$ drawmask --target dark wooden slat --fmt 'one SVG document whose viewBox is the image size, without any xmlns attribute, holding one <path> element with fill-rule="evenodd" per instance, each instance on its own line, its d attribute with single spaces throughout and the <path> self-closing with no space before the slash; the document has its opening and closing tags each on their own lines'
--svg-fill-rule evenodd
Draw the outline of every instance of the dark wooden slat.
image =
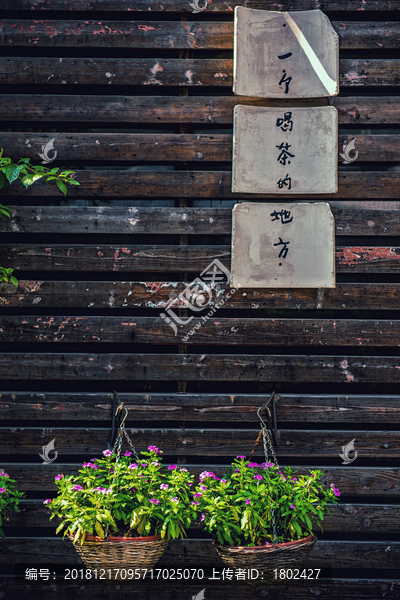
<svg viewBox="0 0 400 600">
<path fill-rule="evenodd" d="M 326 515 L 323 522 L 324 532 L 347 532 L 380 533 L 392 533 L 400 530 L 400 505 L 391 505 L 357 504 L 351 503 L 330 506 L 332 516 Z M 19 505 L 19 512 L 13 514 L 5 525 L 7 527 L 41 527 L 55 530 L 59 521 L 49 519 L 49 512 L 43 504 L 43 500 L 23 500 Z M 319 528 L 315 525 L 314 530 L 318 537 Z"/>
<path fill-rule="evenodd" d="M 109 197 L 114 198 L 154 197 L 223 198 L 248 199 L 269 198 L 279 199 L 276 194 L 236 194 L 231 191 L 232 171 L 168 171 L 94 170 L 76 170 L 76 179 L 80 182 L 81 186 L 69 186 L 68 197 L 73 198 Z M 338 176 L 339 188 L 337 194 L 311 194 L 311 198 L 323 199 L 382 198 L 397 198 L 400 193 L 400 173 L 393 171 L 374 171 L 339 171 Z M 43 197 L 60 197 L 61 193 L 56 186 L 51 186 L 39 181 L 27 189 L 21 185 L 5 186 L 2 192 L 10 196 Z M 310 200 L 310 195 L 300 195 L 280 194 L 279 198 L 305 199 Z"/>
<path fill-rule="evenodd" d="M 67 0 L 52 0 L 50 5 L 44 0 L 3 0 L 2 9 L 15 11 L 20 10 L 45 10 L 110 11 L 129 11 L 182 12 L 187 13 L 189 9 L 186 0 L 170 0 L 164 3 L 154 0 L 130 0 L 126 2 L 122 0 Z M 400 10 L 400 4 L 399 0 L 347 0 L 322 0 L 318 2 L 318 7 L 323 11 L 393 11 Z M 297 0 L 285 0 L 278 2 L 271 0 L 236 0 L 232 3 L 228 0 L 213 0 L 207 7 L 207 14 L 212 12 L 232 14 L 236 5 L 255 9 L 285 11 L 299 9 Z M 302 10 L 311 10 L 316 8 L 315 0 L 302 0 Z"/>
<path fill-rule="evenodd" d="M 323 566 L 348 569 L 365 568 L 398 569 L 398 563 L 400 556 L 400 542 L 365 541 L 361 542 L 318 540 L 307 560 L 307 568 L 319 568 Z M 27 537 L 15 538 L 11 537 L 2 542 L 3 554 L 2 559 L 5 564 L 27 563 L 42 564 L 83 564 L 71 541 L 60 538 L 31 538 Z M 209 540 L 186 539 L 186 540 L 172 540 L 159 563 L 164 565 L 194 567 L 210 565 L 222 569 L 223 564 Z M 390 553 L 385 551 L 390 544 Z"/>
<path fill-rule="evenodd" d="M 398 431 L 378 431 L 366 432 L 362 431 L 300 430 L 292 430 L 280 429 L 278 443 L 275 449 L 278 456 L 295 457 L 303 457 L 315 459 L 336 457 L 339 465 L 342 461 L 338 454 L 344 444 L 355 438 L 358 455 L 363 458 L 400 458 L 400 435 Z M 245 429 L 173 429 L 169 428 L 157 429 L 126 428 L 137 449 L 144 449 L 151 444 L 156 444 L 167 454 L 194 456 L 224 456 L 229 457 L 248 452 L 253 446 L 259 430 L 257 426 L 253 430 Z M 56 447 L 65 454 L 73 455 L 86 453 L 99 454 L 106 448 L 109 435 L 109 428 L 71 428 L 53 427 L 49 429 L 30 427 L 0 427 L 0 454 L 37 454 L 44 443 L 56 437 Z"/>
<path fill-rule="evenodd" d="M 255 422 L 257 409 L 266 402 L 269 396 L 260 394 L 244 395 L 239 394 L 223 395 L 204 394 L 120 393 L 120 398 L 129 411 L 128 422 L 170 420 L 213 422 Z M 324 423 L 400 423 L 400 396 L 365 396 L 349 395 L 345 396 L 280 394 L 276 396 L 279 424 L 290 422 L 307 423 L 311 422 Z M 88 420 L 109 422 L 111 417 L 113 395 L 102 393 L 46 393 L 2 392 L 0 396 L 0 416 L 2 421 L 19 419 L 39 421 Z"/>
<path fill-rule="evenodd" d="M 197 86 L 232 87 L 232 79 L 233 59 L 183 59 L 111 58 L 29 58 L 14 57 L 12 59 L 0 57 L 0 83 L 7 85 L 17 84 L 44 85 L 49 84 L 120 85 L 169 86 Z M 368 86 L 400 86 L 400 59 L 340 59 L 339 64 L 339 81 L 341 87 Z"/>
<path fill-rule="evenodd" d="M 97 96 L 25 94 L 3 94 L 0 109 L 0 119 L 7 121 L 77 122 L 170 123 L 232 123 L 234 106 L 238 103 L 238 97 L 215 96 L 209 97 L 135 96 Z M 398 124 L 400 120 L 400 104 L 394 95 L 384 97 L 336 97 L 329 99 L 329 103 L 337 108 L 339 115 L 339 124 Z M 249 97 L 240 97 L 240 104 L 259 106 L 282 106 L 282 99 L 257 99 Z M 328 104 L 328 99 L 292 100 L 294 106 L 311 106 Z"/>
<path fill-rule="evenodd" d="M 345 466 L 336 467 L 315 465 L 309 466 L 296 466 L 295 470 L 301 474 L 307 474 L 310 469 L 320 469 L 325 474 L 321 479 L 324 486 L 328 486 L 333 482 L 340 490 L 342 498 L 348 495 L 361 497 L 368 501 L 368 496 L 377 495 L 384 497 L 397 496 L 400 492 L 400 468 L 357 467 L 353 462 L 353 467 Z M 53 481 L 57 473 L 75 474 L 81 465 L 60 463 L 54 463 L 46 465 L 30 463 L 2 463 L 2 468 L 12 477 L 18 481 L 18 489 L 25 491 L 32 491 L 36 490 L 54 492 L 58 489 Z M 198 464 L 193 465 L 188 463 L 185 467 L 198 478 L 199 474 L 205 470 L 211 470 L 221 478 L 227 467 L 222 465 Z M 280 461 L 281 467 L 286 465 L 286 461 Z"/>
<path fill-rule="evenodd" d="M 76 133 L 58 133 L 55 137 L 54 133 L 6 132 L 1 134 L 3 147 L 12 149 L 8 154 L 16 161 L 22 156 L 35 160 L 43 145 L 56 137 L 55 145 L 59 160 L 122 161 L 190 161 L 195 162 L 232 161 L 232 134 L 174 134 Z M 400 135 L 389 134 L 385 135 L 356 135 L 358 160 L 364 162 L 400 162 Z M 342 150 L 344 145 L 354 138 L 353 134 L 339 136 L 338 145 L 338 155 Z"/>
<path fill-rule="evenodd" d="M 22 244 L 11 246 L 0 243 L 0 262 L 17 270 L 98 271 L 125 272 L 138 270 L 150 272 L 192 272 L 205 270 L 214 259 L 218 259 L 226 268 L 230 270 L 230 246 L 126 246 L 122 247 L 114 246 L 72 245 L 54 244 L 49 247 L 27 244 Z M 372 272 L 400 272 L 400 247 L 352 247 L 336 247 L 336 271 L 340 273 L 355 272 L 363 273 Z"/>
<path fill-rule="evenodd" d="M 359 357 L 355 356 L 271 355 L 202 355 L 142 354 L 48 353 L 9 353 L 0 355 L 0 378 L 6 380 L 19 380 L 23 379 L 40 380 L 132 381 L 136 380 L 189 381 L 242 381 L 303 382 L 367 383 L 371 382 L 388 383 L 400 383 L 400 357 L 390 356 L 377 356 Z"/>
<path fill-rule="evenodd" d="M 70 308 L 112 308 L 139 307 L 152 308 L 159 311 L 165 308 L 169 301 L 175 299 L 185 288 L 185 282 L 150 282 L 36 281 L 19 280 L 19 285 L 0 283 L 0 307 L 29 307 Z M 336 289 L 247 289 L 243 288 L 225 302 L 225 308 L 244 309 L 334 309 L 339 311 L 352 309 L 385 310 L 397 310 L 399 306 L 400 285 L 396 284 L 337 284 Z M 216 283 L 215 290 L 219 297 L 230 289 L 228 285 Z M 215 307 L 215 295 L 208 306 Z"/>
<path fill-rule="evenodd" d="M 114 207 L 48 206 L 44 207 L 28 206 L 19 206 L 11 209 L 11 218 L 0 221 L 0 231 L 18 233 L 91 233 L 150 234 L 199 235 L 230 235 L 232 224 L 232 208 L 200 208 Z M 400 210 L 389 210 L 357 208 L 350 207 L 346 209 L 331 208 L 335 221 L 335 232 L 337 236 L 383 236 L 387 235 L 396 236 L 400 234 Z"/>
<path fill-rule="evenodd" d="M 329 583 L 315 582 L 312 588 L 308 585 L 302 585 L 297 582 L 293 583 L 285 583 L 273 586 L 259 585 L 255 588 L 241 581 L 237 582 L 235 574 L 232 581 L 223 579 L 220 567 L 214 578 L 220 578 L 220 581 L 201 580 L 189 581 L 182 583 L 166 580 L 161 583 L 156 581 L 151 582 L 139 580 L 135 582 L 135 594 L 142 600 L 175 600 L 180 597 L 194 598 L 205 584 L 209 598 L 221 600 L 254 600 L 272 593 L 274 600 L 310 600 L 310 590 L 329 595 L 332 600 L 336 597 L 342 600 L 375 600 L 385 594 L 385 600 L 393 600 L 397 599 L 400 587 L 400 583 L 394 579 L 361 580 L 347 579 L 340 580 L 336 579 Z M 42 600 L 45 596 L 47 600 L 69 600 L 80 595 L 82 591 L 82 584 L 73 582 L 65 586 L 55 584 L 47 585 L 39 582 L 31 583 L 14 583 L 13 579 L 0 578 L 0 582 L 4 600 L 11 600 L 25 593 L 30 600 Z M 99 600 L 99 584 L 87 583 L 87 579 L 84 586 L 85 600 Z M 101 586 L 101 600 L 115 600 L 115 587 L 112 583 Z M 130 600 L 132 596 L 132 585 L 122 583 L 118 588 L 118 600 Z M 161 560 L 159 565 L 164 564 Z"/>
<path fill-rule="evenodd" d="M 205 322 L 198 313 L 187 325 L 178 325 L 177 335 L 171 327 L 167 326 L 161 317 L 146 317 L 78 316 L 0 316 L 0 343 L 14 342 L 19 343 L 113 343 L 117 339 L 119 344 L 129 343 L 158 345 L 175 344 L 183 338 L 188 345 L 253 345 L 294 346 L 393 347 L 398 348 L 400 335 L 400 321 L 377 320 L 339 319 L 222 318 L 211 314 Z M 206 316 L 209 307 L 202 311 Z M 189 331 L 195 332 L 191 337 Z"/>
<path fill-rule="evenodd" d="M 206 22 L 120 21 L 72 21 L 5 19 L 0 22 L 0 45 L 11 46 L 62 47 L 152 48 L 187 49 L 216 49 L 233 50 L 233 22 Z M 333 21 L 332 26 L 339 35 L 340 50 L 359 49 L 397 48 L 400 41 L 400 22 L 393 22 Z"/>
</svg>

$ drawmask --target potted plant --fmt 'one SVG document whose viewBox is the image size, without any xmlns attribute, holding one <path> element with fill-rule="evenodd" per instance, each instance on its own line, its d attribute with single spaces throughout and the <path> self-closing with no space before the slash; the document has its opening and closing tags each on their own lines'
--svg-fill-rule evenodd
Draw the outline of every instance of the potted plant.
<svg viewBox="0 0 400 600">
<path fill-rule="evenodd" d="M 162 554 L 172 538 L 184 537 L 190 524 L 193 507 L 190 490 L 194 477 L 184 468 L 172 464 L 164 471 L 161 462 L 161 452 L 156 446 L 149 446 L 147 451 L 141 452 L 143 458 L 129 451 L 120 456 L 121 438 L 118 451 L 104 450 L 102 458 L 94 458 L 84 464 L 77 475 L 57 475 L 56 480 L 59 492 L 56 498 L 44 501 L 52 511 L 52 517 L 59 517 L 61 521 L 57 528 L 56 533 L 64 529 L 64 534 L 69 536 L 86 565 L 92 569 L 113 569 L 122 567 L 151 569 Z"/>
<path fill-rule="evenodd" d="M 19 492 L 16 488 L 16 481 L 10 478 L 8 474 L 3 471 L 0 471 L 0 535 L 4 540 L 5 536 L 2 526 L 5 520 L 8 520 L 10 516 L 13 512 L 17 512 L 20 499 L 24 496 L 24 492 Z"/>
<path fill-rule="evenodd" d="M 231 471 L 220 478 L 207 471 L 200 474 L 200 481 L 193 494 L 197 504 L 196 510 L 200 515 L 200 521 L 204 529 L 212 534 L 214 546 L 224 562 L 231 567 L 253 568 L 262 569 L 264 573 L 264 578 L 273 577 L 273 570 L 300 565 L 317 541 L 312 531 L 314 521 L 321 529 L 325 511 L 329 514 L 328 502 L 335 502 L 340 494 L 339 490 L 332 484 L 327 490 L 323 489 L 320 480 L 322 474 L 320 470 L 311 470 L 308 475 L 299 475 L 289 467 L 279 468 L 278 463 L 266 462 L 258 464 L 249 460 L 244 456 L 237 456 L 231 466 Z"/>
</svg>

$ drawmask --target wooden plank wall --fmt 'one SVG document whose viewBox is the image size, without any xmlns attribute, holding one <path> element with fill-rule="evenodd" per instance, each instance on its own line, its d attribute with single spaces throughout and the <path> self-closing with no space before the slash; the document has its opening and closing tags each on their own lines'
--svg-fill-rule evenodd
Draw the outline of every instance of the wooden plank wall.
<svg viewBox="0 0 400 600">
<path fill-rule="evenodd" d="M 82 564 L 71 545 L 55 535 L 42 502 L 55 494 L 54 475 L 73 472 L 79 463 L 106 448 L 111 418 L 112 390 L 117 389 L 129 409 L 129 430 L 139 450 L 155 443 L 164 450 L 166 462 L 185 463 L 198 473 L 210 465 L 219 474 L 236 454 L 249 454 L 258 431 L 256 410 L 276 389 L 280 462 L 303 470 L 319 466 L 325 473 L 325 482 L 340 487 L 342 502 L 334 508 L 308 561 L 311 567 L 333 566 L 333 583 L 252 587 L 228 581 L 135 582 L 134 597 L 142 600 L 189 598 L 206 586 L 206 597 L 222 600 L 264 598 L 394 599 L 400 596 L 399 360 L 400 222 L 399 70 L 400 0 L 248 1 L 213 0 L 201 14 L 191 14 L 188 0 L 3 0 L 0 24 L 0 144 L 14 160 L 26 155 L 38 163 L 41 146 L 53 138 L 58 155 L 53 165 L 75 169 L 81 186 L 70 189 L 65 200 L 56 187 L 36 184 L 27 191 L 16 184 L 1 191 L 1 202 L 12 206 L 12 219 L 1 222 L 0 264 L 14 267 L 20 286 L 0 284 L 0 418 L 0 463 L 27 493 L 20 512 L 8 522 L 6 542 L 0 542 L 1 564 Z M 356 136 L 359 159 L 347 167 L 339 164 L 339 193 L 312 199 L 330 201 L 336 221 L 337 289 L 239 290 L 184 344 L 185 328 L 176 337 L 160 316 L 167 303 L 216 258 L 230 268 L 231 208 L 238 201 L 255 197 L 268 203 L 274 196 L 235 195 L 230 191 L 233 106 L 238 103 L 273 107 L 277 102 L 232 96 L 233 9 L 236 5 L 275 10 L 323 9 L 340 36 L 340 95 L 330 100 L 296 102 L 301 106 L 331 104 L 339 110 L 339 146 Z M 0 597 L 63 600 L 71 596 L 117 600 L 132 597 L 133 585 L 19 584 L 5 575 L 0 584 Z M 168 567 L 221 566 L 207 536 L 194 527 L 186 540 L 171 543 L 161 562 Z M 54 437 L 59 455 L 52 465 L 42 465 L 38 453 Z M 358 456 L 350 466 L 343 465 L 338 453 L 354 437 Z M 230 291 L 222 282 L 216 288 L 210 307 Z"/>
</svg>

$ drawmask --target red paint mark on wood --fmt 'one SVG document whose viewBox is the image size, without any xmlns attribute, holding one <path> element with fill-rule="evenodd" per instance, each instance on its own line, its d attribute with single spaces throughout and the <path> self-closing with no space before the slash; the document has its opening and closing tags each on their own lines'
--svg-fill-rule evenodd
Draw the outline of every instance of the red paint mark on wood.
<svg viewBox="0 0 400 600">
<path fill-rule="evenodd" d="M 385 247 L 375 247 L 371 248 L 365 247 L 350 247 L 348 248 L 343 248 L 339 251 L 337 251 L 336 256 L 340 264 L 352 266 L 353 265 L 382 260 L 393 260 L 400 261 L 400 255 L 396 253 L 395 248 Z"/>
<path fill-rule="evenodd" d="M 126 248 L 123 248 L 120 250 L 124 253 L 129 254 L 131 253 L 131 250 L 129 250 L 125 247 Z"/>
</svg>

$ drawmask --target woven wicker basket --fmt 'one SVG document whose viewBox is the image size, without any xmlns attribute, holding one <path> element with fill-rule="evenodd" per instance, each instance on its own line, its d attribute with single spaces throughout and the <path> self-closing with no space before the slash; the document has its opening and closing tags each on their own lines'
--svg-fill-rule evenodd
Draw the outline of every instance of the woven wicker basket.
<svg viewBox="0 0 400 600">
<path fill-rule="evenodd" d="M 92 570 L 97 569 L 98 571 L 102 569 L 106 570 L 106 579 L 108 576 L 107 569 L 152 569 L 164 552 L 168 545 L 168 540 L 162 539 L 160 535 L 155 536 L 131 538 L 111 537 L 106 540 L 92 536 L 87 536 L 82 546 L 78 543 L 73 546 L 81 557 L 86 566 Z M 114 580 L 122 580 L 127 579 L 122 577 L 116 571 L 112 571 L 111 578 Z M 68 535 L 72 542 L 73 537 Z"/>
<path fill-rule="evenodd" d="M 276 547 L 272 546 L 264 546 L 250 547 L 236 546 L 232 547 L 226 546 L 222 546 L 215 542 L 213 543 L 218 553 L 225 564 L 230 567 L 234 568 L 257 569 L 259 573 L 263 572 L 263 576 L 264 580 L 273 579 L 273 569 L 299 568 L 307 557 L 317 540 L 316 536 L 310 534 L 308 537 L 298 540 L 290 542 L 277 544 Z"/>
</svg>

